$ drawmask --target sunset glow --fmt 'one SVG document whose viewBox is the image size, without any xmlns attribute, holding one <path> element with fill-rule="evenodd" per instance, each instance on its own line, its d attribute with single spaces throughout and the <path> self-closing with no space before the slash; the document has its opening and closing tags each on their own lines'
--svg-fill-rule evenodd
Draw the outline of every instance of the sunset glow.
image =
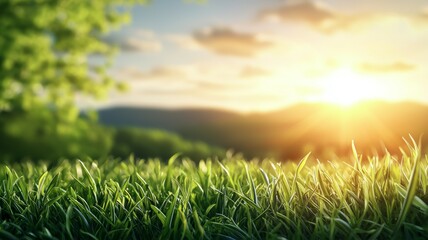
<svg viewBox="0 0 428 240">
<path fill-rule="evenodd" d="M 322 97 L 324 101 L 335 104 L 343 106 L 349 106 L 358 102 L 365 100 L 371 100 L 377 97 L 376 95 L 379 91 L 376 87 L 373 80 L 366 77 L 358 74 L 348 69 L 340 69 L 328 75 L 322 79 L 323 83 L 323 95 Z"/>
</svg>

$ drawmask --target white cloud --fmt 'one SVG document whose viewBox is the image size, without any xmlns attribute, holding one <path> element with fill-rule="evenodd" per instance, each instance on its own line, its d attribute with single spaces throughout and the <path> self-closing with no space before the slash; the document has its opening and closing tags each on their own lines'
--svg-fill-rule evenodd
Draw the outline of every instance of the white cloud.
<svg viewBox="0 0 428 240">
<path fill-rule="evenodd" d="M 196 31 L 193 35 L 193 40 L 208 50 L 223 55 L 227 55 L 243 57 L 251 57 L 256 55 L 260 52 L 265 50 L 273 45 L 273 43 L 267 40 L 256 34 L 252 33 L 246 33 L 242 32 L 226 27 L 216 27 L 212 28 L 206 29 L 200 31 Z"/>
</svg>

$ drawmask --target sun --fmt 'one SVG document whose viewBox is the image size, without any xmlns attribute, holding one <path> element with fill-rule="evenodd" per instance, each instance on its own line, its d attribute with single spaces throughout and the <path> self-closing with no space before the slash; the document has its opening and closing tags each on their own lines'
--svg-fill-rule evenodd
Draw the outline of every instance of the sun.
<svg viewBox="0 0 428 240">
<path fill-rule="evenodd" d="M 375 99 L 378 92 L 374 80 L 369 78 L 365 76 L 360 75 L 350 69 L 340 69 L 333 72 L 325 77 L 321 79 L 322 95 L 322 101 L 323 101 L 343 106 L 349 106 L 364 100 Z"/>
</svg>

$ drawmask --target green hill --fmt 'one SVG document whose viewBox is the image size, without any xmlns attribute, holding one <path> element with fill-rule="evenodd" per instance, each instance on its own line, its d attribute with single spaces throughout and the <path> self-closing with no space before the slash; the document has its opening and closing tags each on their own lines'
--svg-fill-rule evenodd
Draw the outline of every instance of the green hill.
<svg viewBox="0 0 428 240">
<path fill-rule="evenodd" d="M 218 110 L 200 109 L 169 110 L 121 107 L 101 110 L 99 114 L 101 123 L 115 126 L 120 125 L 128 125 L 142 127 L 153 127 L 173 131 L 187 139 L 203 141 L 215 145 L 245 153 L 248 157 L 259 156 L 274 156 L 286 159 L 300 157 L 307 151 L 311 151 L 327 155 L 333 153 L 346 156 L 350 150 L 350 143 L 354 140 L 356 144 L 363 152 L 370 153 L 376 152 L 380 154 L 385 151 L 385 147 L 393 153 L 399 153 L 399 146 L 403 145 L 402 137 L 411 134 L 416 138 L 423 136 L 422 142 L 427 143 L 427 137 L 422 135 L 428 132 L 428 106 L 409 102 L 403 103 L 364 102 L 348 108 L 325 104 L 300 104 L 275 112 L 251 114 L 239 114 L 231 112 Z"/>
</svg>

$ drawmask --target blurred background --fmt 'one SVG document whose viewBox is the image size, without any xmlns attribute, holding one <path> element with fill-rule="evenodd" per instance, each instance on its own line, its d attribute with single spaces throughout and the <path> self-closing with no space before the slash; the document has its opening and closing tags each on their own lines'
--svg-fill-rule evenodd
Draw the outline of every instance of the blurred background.
<svg viewBox="0 0 428 240">
<path fill-rule="evenodd" d="M 223 157 L 229 149 L 249 157 L 274 157 L 280 160 L 298 159 L 310 151 L 321 158 L 349 155 L 353 140 L 358 150 L 367 154 L 400 153 L 400 147 L 405 146 L 403 138 L 411 134 L 427 150 L 428 112 L 428 69 L 423 67 L 428 61 L 428 3 L 423 0 L 401 1 L 397 0 L 361 1 L 328 0 L 320 1 L 246 0 L 178 1 L 98 0 L 89 2 L 73 0 L 0 0 L 0 158 L 15 161 L 24 159 L 51 160 L 89 156 L 95 158 L 109 156 L 124 158 L 132 154 L 141 158 L 157 157 L 165 159 L 178 152 L 195 160 L 210 157 Z"/>
</svg>

